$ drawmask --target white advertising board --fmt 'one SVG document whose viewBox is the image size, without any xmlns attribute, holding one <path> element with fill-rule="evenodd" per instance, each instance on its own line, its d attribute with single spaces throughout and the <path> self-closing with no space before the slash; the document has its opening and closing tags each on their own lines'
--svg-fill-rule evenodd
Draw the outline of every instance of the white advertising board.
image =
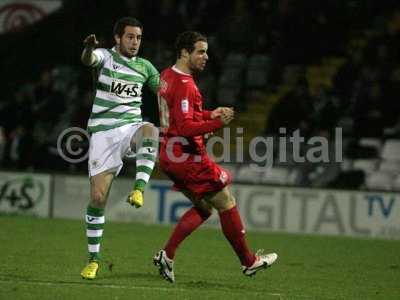
<svg viewBox="0 0 400 300">
<path fill-rule="evenodd" d="M 392 193 L 344 191 L 315 189 L 244 185 L 233 185 L 232 189 L 243 219 L 247 229 L 312 234 L 321 234 L 400 239 L 400 194 Z M 149 183 L 145 192 L 145 202 L 142 208 L 136 209 L 128 205 L 125 201 L 128 193 L 132 187 L 133 181 L 122 178 L 118 178 L 113 184 L 106 210 L 106 219 L 110 221 L 121 221 L 164 224 L 174 224 L 191 204 L 181 193 L 171 190 L 171 181 L 153 180 Z M 55 176 L 54 217 L 73 218 L 83 218 L 89 199 L 89 182 L 87 178 L 78 176 Z M 207 221 L 208 225 L 218 225 L 218 217 L 216 213 Z"/>
</svg>

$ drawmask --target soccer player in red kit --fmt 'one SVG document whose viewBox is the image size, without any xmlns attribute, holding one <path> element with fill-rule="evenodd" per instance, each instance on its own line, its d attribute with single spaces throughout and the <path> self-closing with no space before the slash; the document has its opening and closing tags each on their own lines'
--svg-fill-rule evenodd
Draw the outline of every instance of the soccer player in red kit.
<svg viewBox="0 0 400 300">
<path fill-rule="evenodd" d="M 170 282 L 174 282 L 173 261 L 176 249 L 182 241 L 208 219 L 214 207 L 218 212 L 222 229 L 225 236 L 233 248 L 241 263 L 243 273 L 248 276 L 254 275 L 257 271 L 273 264 L 277 258 L 277 254 L 256 255 L 250 250 L 245 239 L 245 231 L 233 196 L 228 186 L 231 182 L 231 175 L 209 158 L 207 154 L 203 135 L 211 133 L 231 122 L 234 116 L 234 111 L 230 108 L 221 107 L 211 111 L 204 110 L 202 96 L 195 83 L 193 75 L 204 70 L 208 57 L 207 51 L 208 45 L 206 37 L 199 33 L 190 30 L 179 35 L 176 42 L 177 59 L 175 65 L 163 71 L 160 78 L 159 97 L 160 123 L 163 137 L 160 146 L 160 165 L 163 170 L 174 183 L 174 188 L 179 190 L 189 198 L 194 205 L 180 219 L 164 248 L 156 253 L 153 260 L 163 277 Z"/>
</svg>

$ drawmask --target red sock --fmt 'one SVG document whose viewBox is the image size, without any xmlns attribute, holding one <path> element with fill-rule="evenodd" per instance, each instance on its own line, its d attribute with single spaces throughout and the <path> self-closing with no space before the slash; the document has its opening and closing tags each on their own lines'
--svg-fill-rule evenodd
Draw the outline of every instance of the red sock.
<svg viewBox="0 0 400 300">
<path fill-rule="evenodd" d="M 168 258 L 173 259 L 175 255 L 175 252 L 181 242 L 189 235 L 201 225 L 204 221 L 208 219 L 211 214 L 209 213 L 203 212 L 194 207 L 192 207 L 183 215 L 177 224 L 164 249 L 166 252 Z"/>
<path fill-rule="evenodd" d="M 230 209 L 219 213 L 221 225 L 223 232 L 225 236 L 228 240 L 236 253 L 242 265 L 249 267 L 253 264 L 256 258 L 254 254 L 249 250 L 247 243 L 245 239 L 245 231 L 241 221 L 240 215 L 238 211 L 236 206 Z"/>
</svg>

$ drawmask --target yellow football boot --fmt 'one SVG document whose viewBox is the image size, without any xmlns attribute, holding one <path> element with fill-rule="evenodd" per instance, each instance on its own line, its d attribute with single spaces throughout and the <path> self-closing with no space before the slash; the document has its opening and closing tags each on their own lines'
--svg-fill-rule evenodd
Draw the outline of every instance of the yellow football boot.
<svg viewBox="0 0 400 300">
<path fill-rule="evenodd" d="M 127 202 L 133 206 L 137 207 L 135 208 L 140 208 L 143 204 L 143 193 L 139 190 L 133 190 L 129 195 L 127 199 Z"/>
<path fill-rule="evenodd" d="M 95 261 L 92 261 L 88 263 L 81 272 L 81 275 L 83 279 L 90 279 L 90 280 L 95 278 L 97 274 L 99 267 L 99 263 Z"/>
</svg>

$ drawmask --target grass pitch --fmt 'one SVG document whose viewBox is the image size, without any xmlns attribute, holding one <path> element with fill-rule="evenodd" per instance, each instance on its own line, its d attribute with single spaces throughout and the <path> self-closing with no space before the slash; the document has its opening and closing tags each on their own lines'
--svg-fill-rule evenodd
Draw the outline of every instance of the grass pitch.
<svg viewBox="0 0 400 300">
<path fill-rule="evenodd" d="M 249 232 L 247 238 L 253 249 L 265 248 L 266 252 L 275 251 L 280 255 L 275 265 L 251 278 L 244 277 L 240 271 L 240 264 L 219 229 L 202 228 L 189 237 L 178 250 L 175 265 L 176 283 L 172 284 L 163 280 L 152 263 L 152 255 L 163 245 L 170 233 L 171 227 L 163 226 L 120 223 L 106 223 L 102 245 L 103 262 L 97 280 L 84 281 L 79 274 L 86 261 L 86 243 L 84 223 L 79 221 L 48 219 L 12 216 L 0 216 L 0 299 L 147 299 L 285 299 L 400 299 L 400 241 L 366 240 L 345 238 Z"/>
</svg>

